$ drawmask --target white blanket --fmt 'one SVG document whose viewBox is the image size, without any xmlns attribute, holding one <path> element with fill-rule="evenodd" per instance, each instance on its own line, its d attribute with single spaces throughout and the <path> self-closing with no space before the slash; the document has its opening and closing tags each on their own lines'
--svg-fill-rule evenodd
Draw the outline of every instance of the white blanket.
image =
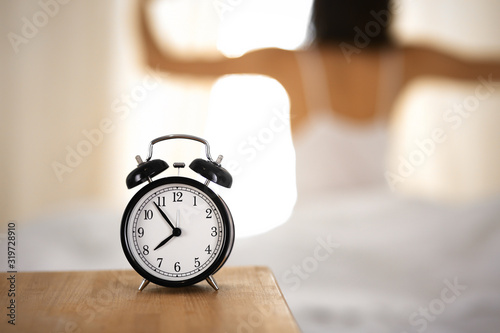
<svg viewBox="0 0 500 333">
<path fill-rule="evenodd" d="M 367 189 L 331 195 L 312 196 L 298 203 L 290 221 L 264 235 L 238 240 L 229 264 L 259 264 L 271 267 L 300 326 L 306 332 L 472 332 L 500 332 L 500 226 L 500 197 L 483 202 L 461 207 L 447 207 L 400 197 L 380 188 Z"/>
</svg>

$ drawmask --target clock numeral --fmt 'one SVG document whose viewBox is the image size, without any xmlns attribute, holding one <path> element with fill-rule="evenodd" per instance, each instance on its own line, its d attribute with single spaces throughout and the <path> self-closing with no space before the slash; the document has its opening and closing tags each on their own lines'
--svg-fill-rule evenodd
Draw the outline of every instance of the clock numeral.
<svg viewBox="0 0 500 333">
<path fill-rule="evenodd" d="M 174 267 L 175 272 L 179 272 L 181 270 L 180 263 L 181 262 L 175 262 Z"/>
<path fill-rule="evenodd" d="M 217 226 L 216 228 L 215 226 L 210 229 L 212 230 L 211 235 L 212 237 L 216 237 L 217 235 Z"/>
<path fill-rule="evenodd" d="M 195 196 L 193 196 L 194 201 L 193 206 L 197 206 L 197 197 Z"/>
<path fill-rule="evenodd" d="M 149 247 L 148 245 L 144 245 L 143 248 L 143 253 L 144 255 L 148 255 L 149 253 Z"/>
<path fill-rule="evenodd" d="M 211 254 L 212 251 L 209 244 L 205 250 L 206 253 L 207 251 L 207 254 Z"/>
<path fill-rule="evenodd" d="M 206 218 L 212 218 L 212 209 L 208 208 L 206 210 L 207 215 Z"/>
<path fill-rule="evenodd" d="M 199 260 L 199 257 L 195 257 L 194 260 L 194 267 L 199 267 L 201 264 Z"/>
<path fill-rule="evenodd" d="M 158 264 L 158 268 L 160 268 L 163 261 L 163 258 L 157 258 Z"/>
<path fill-rule="evenodd" d="M 162 197 L 158 197 L 157 200 L 157 202 L 158 206 L 165 206 L 165 198 L 163 195 Z"/>
<path fill-rule="evenodd" d="M 173 192 L 173 202 L 180 202 L 184 201 L 182 199 L 183 193 L 181 192 Z"/>
<path fill-rule="evenodd" d="M 138 237 L 141 238 L 144 236 L 144 230 L 141 226 L 140 229 L 139 227 L 137 231 L 138 233 Z"/>
<path fill-rule="evenodd" d="M 146 220 L 151 220 L 153 217 L 153 211 L 151 210 L 144 210 L 145 215 L 144 218 Z"/>
</svg>

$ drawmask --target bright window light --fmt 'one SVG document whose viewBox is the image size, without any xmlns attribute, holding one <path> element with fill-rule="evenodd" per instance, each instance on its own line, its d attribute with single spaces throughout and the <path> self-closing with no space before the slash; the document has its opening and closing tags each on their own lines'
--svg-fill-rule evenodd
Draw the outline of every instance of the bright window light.
<svg viewBox="0 0 500 333">
<path fill-rule="evenodd" d="M 153 23 L 155 36 L 159 42 L 160 46 L 167 51 L 178 55 L 184 58 L 211 57 L 217 56 L 217 49 L 227 57 L 236 57 L 252 50 L 269 47 L 273 47 L 291 50 L 299 48 L 307 42 L 311 9 L 313 0 L 290 1 L 284 0 L 215 0 L 207 1 L 189 0 L 177 1 L 155 0 L 148 10 Z"/>
<path fill-rule="evenodd" d="M 253 75 L 233 75 L 220 78 L 212 89 L 206 134 L 206 138 L 211 143 L 214 156 L 224 154 L 223 164 L 233 176 L 233 188 L 223 191 L 222 195 L 228 203 L 234 217 L 237 237 L 249 236 L 265 232 L 282 224 L 289 218 L 296 200 L 295 163 L 295 155 L 290 128 L 289 105 L 288 97 L 282 86 L 275 80 L 268 77 Z"/>
<path fill-rule="evenodd" d="M 277 0 L 270 1 L 264 0 L 243 0 L 238 2 L 232 1 L 236 5 L 229 7 L 224 7 L 225 11 L 221 11 L 220 15 L 221 21 L 217 43 L 217 48 L 225 55 L 229 57 L 236 57 L 252 50 L 269 47 L 273 47 L 291 50 L 296 49 L 303 45 L 307 39 L 312 0 L 297 1 Z"/>
</svg>

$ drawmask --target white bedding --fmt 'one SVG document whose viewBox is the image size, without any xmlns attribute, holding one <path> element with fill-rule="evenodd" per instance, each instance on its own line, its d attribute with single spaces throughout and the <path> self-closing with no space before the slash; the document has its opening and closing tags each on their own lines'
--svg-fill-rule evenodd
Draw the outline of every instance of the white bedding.
<svg viewBox="0 0 500 333">
<path fill-rule="evenodd" d="M 445 207 L 430 203 L 402 198 L 382 188 L 367 189 L 339 194 L 312 196 L 299 202 L 290 221 L 267 234 L 237 241 L 229 264 L 263 264 L 271 267 L 294 314 L 304 332 L 436 332 L 500 332 L 500 229 L 497 224 L 500 219 L 500 197 L 479 203 L 461 207 Z M 444 289 L 448 288 L 448 284 L 456 285 L 459 290 L 450 290 L 459 294 L 451 303 L 440 301 Z M 421 307 L 430 308 L 428 318 L 436 317 L 432 322 L 419 313 Z M 454 294 L 444 291 L 444 300 L 449 301 Z"/>
</svg>

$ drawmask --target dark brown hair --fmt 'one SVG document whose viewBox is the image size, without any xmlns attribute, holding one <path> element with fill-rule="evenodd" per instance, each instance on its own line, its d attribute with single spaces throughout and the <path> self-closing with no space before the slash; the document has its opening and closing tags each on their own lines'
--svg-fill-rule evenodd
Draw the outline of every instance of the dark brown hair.
<svg viewBox="0 0 500 333">
<path fill-rule="evenodd" d="M 371 34 L 370 46 L 377 46 L 384 45 L 389 43 L 389 37 L 387 31 L 390 19 L 389 0 L 315 0 L 313 5 L 311 23 L 315 42 L 319 44 L 347 42 L 352 43 L 359 31 L 365 32 L 368 23 L 368 29 L 374 27 L 377 23 L 380 30 L 376 34 Z"/>
</svg>

